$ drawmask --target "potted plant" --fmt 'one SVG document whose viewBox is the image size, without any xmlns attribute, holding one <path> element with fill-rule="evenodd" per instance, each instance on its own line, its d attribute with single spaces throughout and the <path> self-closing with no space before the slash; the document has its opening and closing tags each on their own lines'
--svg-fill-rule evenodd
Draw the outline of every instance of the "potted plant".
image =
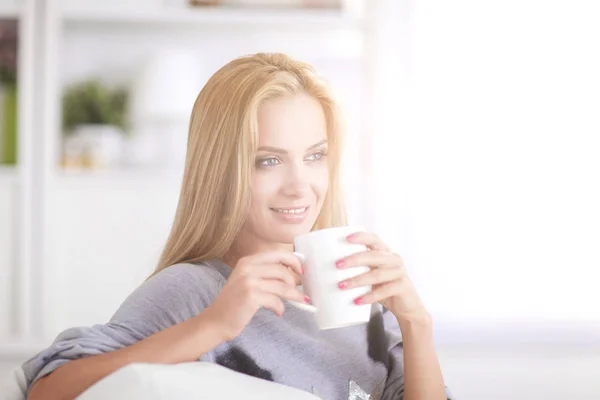
<svg viewBox="0 0 600 400">
<path fill-rule="evenodd" d="M 66 88 L 63 98 L 63 129 L 65 136 L 63 162 L 63 167 L 110 168 L 121 165 L 124 145 L 124 136 L 127 129 L 127 110 L 128 92 L 122 88 L 112 89 L 98 80 L 87 80 Z"/>
<path fill-rule="evenodd" d="M 13 165 L 17 163 L 17 45 L 18 27 L 16 21 L 1 21 L 0 24 L 0 131 L 0 164 Z"/>
</svg>

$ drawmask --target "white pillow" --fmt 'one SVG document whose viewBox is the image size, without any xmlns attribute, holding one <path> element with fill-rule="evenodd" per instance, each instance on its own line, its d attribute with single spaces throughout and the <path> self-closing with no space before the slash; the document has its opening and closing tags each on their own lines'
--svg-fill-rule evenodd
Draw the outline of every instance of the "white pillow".
<svg viewBox="0 0 600 400">
<path fill-rule="evenodd" d="M 77 400 L 126 400 L 178 400 L 201 399 L 233 399 L 256 400 L 275 399 L 298 400 L 319 400 L 316 396 L 301 390 L 236 372 L 220 365 L 206 362 L 192 362 L 173 365 L 157 364 L 131 364 L 120 369 L 96 383 L 78 397 Z"/>
<path fill-rule="evenodd" d="M 27 385 L 25 374 L 20 366 L 13 368 L 6 378 L 5 377 L 0 385 L 0 400 L 25 400 L 26 395 Z"/>
</svg>

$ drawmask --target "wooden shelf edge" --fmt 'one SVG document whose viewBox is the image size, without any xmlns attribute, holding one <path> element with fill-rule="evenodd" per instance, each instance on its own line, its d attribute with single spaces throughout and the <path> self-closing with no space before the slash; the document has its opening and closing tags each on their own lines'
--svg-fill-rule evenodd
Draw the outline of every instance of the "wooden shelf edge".
<svg viewBox="0 0 600 400">
<path fill-rule="evenodd" d="M 17 180 L 19 173 L 19 169 L 15 166 L 10 166 L 0 165 L 0 182 L 13 182 Z"/>
<path fill-rule="evenodd" d="M 17 19 L 20 17 L 21 13 L 21 7 L 17 4 L 8 4 L 4 5 L 0 5 L 0 19 Z"/>
<path fill-rule="evenodd" d="M 153 184 L 171 187 L 180 185 L 182 180 L 182 172 L 166 170 L 138 169 L 132 168 L 130 169 L 96 170 L 75 170 L 57 169 L 51 176 L 52 182 L 63 184 L 92 184 L 96 183 L 113 184 L 137 184 L 144 185 Z"/>
<path fill-rule="evenodd" d="M 62 17 L 66 22 L 99 23 L 161 23 L 165 24 L 180 23 L 200 23 L 204 25 L 213 25 L 217 24 L 226 25 L 272 25 L 284 27 L 312 26 L 320 26 L 328 28 L 356 28 L 362 25 L 362 20 L 341 10 L 317 9 L 255 9 L 227 7 L 204 7 L 202 8 L 178 8 L 158 10 L 143 10 L 127 9 L 121 10 L 94 8 L 67 8 L 62 11 Z"/>
</svg>

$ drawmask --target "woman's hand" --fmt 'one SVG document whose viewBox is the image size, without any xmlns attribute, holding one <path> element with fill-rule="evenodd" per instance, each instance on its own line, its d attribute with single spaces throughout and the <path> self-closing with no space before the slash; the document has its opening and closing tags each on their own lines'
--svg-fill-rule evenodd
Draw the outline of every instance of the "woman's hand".
<svg viewBox="0 0 600 400">
<path fill-rule="evenodd" d="M 364 252 L 359 252 L 336 261 L 337 268 L 348 268 L 360 266 L 371 266 L 371 271 L 338 283 L 341 290 L 371 285 L 373 291 L 354 300 L 356 304 L 369 304 L 378 302 L 392 312 L 400 322 L 419 320 L 429 320 L 430 316 L 420 299 L 413 284 L 408 277 L 401 257 L 390 250 L 374 233 L 358 232 L 347 237 L 348 242 L 366 245 L 369 250 Z"/>
<path fill-rule="evenodd" d="M 215 300 L 205 311 L 223 332 L 227 340 L 231 340 L 239 335 L 260 308 L 268 308 L 281 317 L 285 309 L 282 299 L 286 299 L 309 303 L 308 298 L 296 288 L 296 282 L 292 270 L 301 275 L 303 271 L 300 261 L 292 252 L 278 251 L 255 254 L 242 258 L 238 261 L 225 285 Z"/>
</svg>

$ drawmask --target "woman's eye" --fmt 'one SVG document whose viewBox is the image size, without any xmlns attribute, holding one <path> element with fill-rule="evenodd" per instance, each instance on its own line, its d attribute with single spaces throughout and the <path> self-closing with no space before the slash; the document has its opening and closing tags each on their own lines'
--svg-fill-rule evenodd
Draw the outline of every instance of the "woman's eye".
<svg viewBox="0 0 600 400">
<path fill-rule="evenodd" d="M 274 157 L 268 157 L 270 158 L 265 158 L 257 160 L 256 164 L 260 167 L 269 167 L 277 165 L 280 163 L 278 159 Z"/>
<path fill-rule="evenodd" d="M 306 158 L 309 161 L 320 161 L 325 155 L 325 153 L 323 152 L 317 152 L 310 155 Z"/>
</svg>

